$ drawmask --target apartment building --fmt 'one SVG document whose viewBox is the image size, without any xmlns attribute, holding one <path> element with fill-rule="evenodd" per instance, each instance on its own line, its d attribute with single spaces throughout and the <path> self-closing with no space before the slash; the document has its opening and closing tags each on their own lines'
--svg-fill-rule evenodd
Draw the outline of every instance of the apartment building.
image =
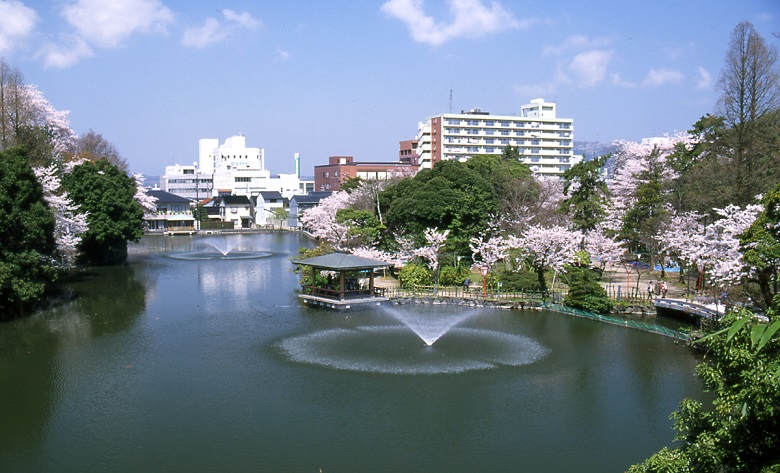
<svg viewBox="0 0 780 473">
<path fill-rule="evenodd" d="M 500 155 L 508 145 L 517 147 L 524 163 L 528 164 L 534 173 L 543 176 L 560 176 L 566 169 L 581 161 L 582 157 L 573 155 L 573 118 L 557 118 L 556 104 L 539 98 L 521 106 L 519 115 L 493 115 L 477 108 L 459 113 L 448 113 L 434 116 L 419 124 L 418 128 L 416 152 L 420 168 L 430 168 L 436 163 L 443 160 L 455 160 L 464 161 L 476 155 Z"/>
</svg>

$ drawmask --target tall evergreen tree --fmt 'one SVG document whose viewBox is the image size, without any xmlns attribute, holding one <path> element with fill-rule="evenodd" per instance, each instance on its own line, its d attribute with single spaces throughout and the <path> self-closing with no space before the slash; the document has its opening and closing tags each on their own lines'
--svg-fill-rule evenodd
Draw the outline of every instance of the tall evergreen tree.
<svg viewBox="0 0 780 473">
<path fill-rule="evenodd" d="M 4 318 L 21 315 L 41 298 L 51 283 L 56 279 L 57 271 L 54 257 L 56 249 L 54 234 L 55 218 L 45 203 L 43 191 L 29 163 L 26 151 L 20 148 L 14 148 L 0 152 L 0 232 L 4 235 L 0 239 L 0 318 Z"/>
</svg>

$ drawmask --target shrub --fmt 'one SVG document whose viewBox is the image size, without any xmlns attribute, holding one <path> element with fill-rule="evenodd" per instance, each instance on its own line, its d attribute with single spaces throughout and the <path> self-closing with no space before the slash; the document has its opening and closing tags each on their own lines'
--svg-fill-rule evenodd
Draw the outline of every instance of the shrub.
<svg viewBox="0 0 780 473">
<path fill-rule="evenodd" d="M 537 276 L 535 273 L 523 269 L 516 271 L 498 271 L 493 274 L 493 281 L 500 281 L 502 284 L 502 290 L 510 292 L 536 292 L 540 291 L 540 287 Z"/>
<path fill-rule="evenodd" d="M 433 278 L 431 273 L 425 266 L 414 264 L 408 264 L 401 268 L 398 278 L 401 286 L 405 288 L 417 285 L 433 285 Z"/>
<path fill-rule="evenodd" d="M 439 283 L 444 286 L 452 286 L 461 285 L 470 273 L 468 267 L 462 266 L 457 267 L 451 266 L 445 266 L 440 269 Z"/>
<path fill-rule="evenodd" d="M 570 267 L 570 284 L 569 291 L 564 300 L 564 304 L 570 307 L 601 314 L 609 314 L 612 310 L 612 304 L 607 295 L 606 291 L 597 281 L 597 277 L 595 273 L 589 269 L 585 268 Z"/>
</svg>

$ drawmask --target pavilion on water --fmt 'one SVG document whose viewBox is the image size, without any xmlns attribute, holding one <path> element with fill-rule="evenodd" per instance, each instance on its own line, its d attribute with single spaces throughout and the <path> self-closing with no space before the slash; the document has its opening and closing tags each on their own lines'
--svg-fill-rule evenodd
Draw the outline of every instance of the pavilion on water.
<svg viewBox="0 0 780 473">
<path fill-rule="evenodd" d="M 384 289 L 375 287 L 374 273 L 375 269 L 390 267 L 390 263 L 345 253 L 336 252 L 331 254 L 319 256 L 302 260 L 293 260 L 293 264 L 303 266 L 303 271 L 310 271 L 310 284 L 303 284 L 299 296 L 307 304 L 321 305 L 332 308 L 348 308 L 353 304 L 377 303 L 389 299 L 385 296 Z M 337 273 L 337 278 L 330 278 L 327 284 L 317 284 L 317 275 L 322 271 L 328 271 Z"/>
</svg>

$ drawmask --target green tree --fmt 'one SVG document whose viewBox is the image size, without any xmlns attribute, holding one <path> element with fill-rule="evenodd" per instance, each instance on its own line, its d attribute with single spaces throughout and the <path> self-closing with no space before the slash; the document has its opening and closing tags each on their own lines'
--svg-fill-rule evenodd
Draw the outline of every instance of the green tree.
<svg viewBox="0 0 780 473">
<path fill-rule="evenodd" d="M 564 182 L 563 194 L 567 197 L 560 203 L 560 209 L 571 216 L 572 221 L 578 230 L 585 232 L 593 230 L 601 222 L 605 212 L 605 206 L 609 194 L 607 185 L 602 176 L 603 167 L 611 155 L 605 155 L 591 161 L 583 161 L 567 169 L 563 174 Z"/>
<path fill-rule="evenodd" d="M 359 210 L 349 208 L 338 210 L 336 214 L 336 222 L 348 226 L 347 237 L 347 244 L 352 247 L 363 246 L 373 246 L 378 243 L 385 227 L 381 225 L 378 218 L 369 210 Z"/>
<path fill-rule="evenodd" d="M 82 255 L 80 262 L 95 265 L 122 263 L 127 257 L 127 241 L 138 241 L 143 234 L 143 210 L 134 197 L 136 190 L 135 180 L 127 175 L 118 167 L 105 160 L 94 162 L 86 162 L 74 167 L 72 171 L 63 176 L 62 183 L 75 204 L 79 205 L 82 211 L 88 212 L 88 231 L 83 235 L 80 247 Z"/>
<path fill-rule="evenodd" d="M 347 177 L 341 184 L 340 189 L 350 193 L 359 188 L 364 181 L 359 177 Z"/>
<path fill-rule="evenodd" d="M 538 185 L 529 167 L 520 161 L 521 157 L 518 152 L 516 147 L 507 146 L 501 156 L 493 155 L 477 155 L 468 160 L 465 164 L 491 184 L 498 201 L 497 213 L 511 219 L 518 218 L 527 208 L 534 208 L 540 194 Z"/>
<path fill-rule="evenodd" d="M 493 214 L 498 211 L 498 199 L 491 183 L 464 163 L 449 161 L 436 163 L 435 168 L 422 170 L 413 178 L 403 180 L 391 186 L 380 194 L 380 201 L 388 232 L 409 235 L 419 247 L 425 243 L 424 231 L 428 228 L 450 229 L 447 250 L 460 255 L 470 255 L 469 242 L 471 237 L 482 232 Z"/>
<path fill-rule="evenodd" d="M 0 239 L 0 318 L 6 318 L 20 315 L 41 299 L 50 285 L 58 277 L 54 257 L 56 249 L 54 234 L 54 217 L 44 201 L 43 190 L 37 180 L 29 163 L 26 150 L 19 148 L 13 148 L 0 153 L 0 229 L 3 235 Z"/>
<path fill-rule="evenodd" d="M 763 196 L 761 203 L 764 209 L 754 222 L 739 238 L 743 253 L 743 260 L 751 269 L 752 279 L 757 283 L 764 306 L 771 306 L 778 292 L 780 264 L 780 182 L 772 191 Z"/>
<path fill-rule="evenodd" d="M 636 191 L 636 200 L 626 213 L 624 217 L 620 236 L 629 242 L 630 247 L 634 253 L 646 253 L 650 255 L 652 267 L 655 261 L 655 257 L 659 249 L 659 244 L 655 237 L 666 217 L 665 202 L 665 194 L 664 167 L 659 158 L 659 150 L 655 147 L 646 160 L 646 168 L 635 177 L 639 182 Z"/>
<path fill-rule="evenodd" d="M 631 467 L 628 472 L 635 473 L 666 472 L 670 473 L 689 472 L 715 473 L 726 472 L 780 472 L 780 341 L 777 336 L 780 323 L 776 307 L 768 312 L 770 322 L 758 322 L 750 312 L 739 312 L 726 317 L 715 326 L 718 330 L 693 344 L 706 352 L 705 361 L 696 367 L 696 373 L 707 389 L 716 395 L 711 409 L 705 408 L 700 402 L 686 399 L 672 416 L 680 446 L 672 449 L 664 448 L 641 464 Z"/>
</svg>

